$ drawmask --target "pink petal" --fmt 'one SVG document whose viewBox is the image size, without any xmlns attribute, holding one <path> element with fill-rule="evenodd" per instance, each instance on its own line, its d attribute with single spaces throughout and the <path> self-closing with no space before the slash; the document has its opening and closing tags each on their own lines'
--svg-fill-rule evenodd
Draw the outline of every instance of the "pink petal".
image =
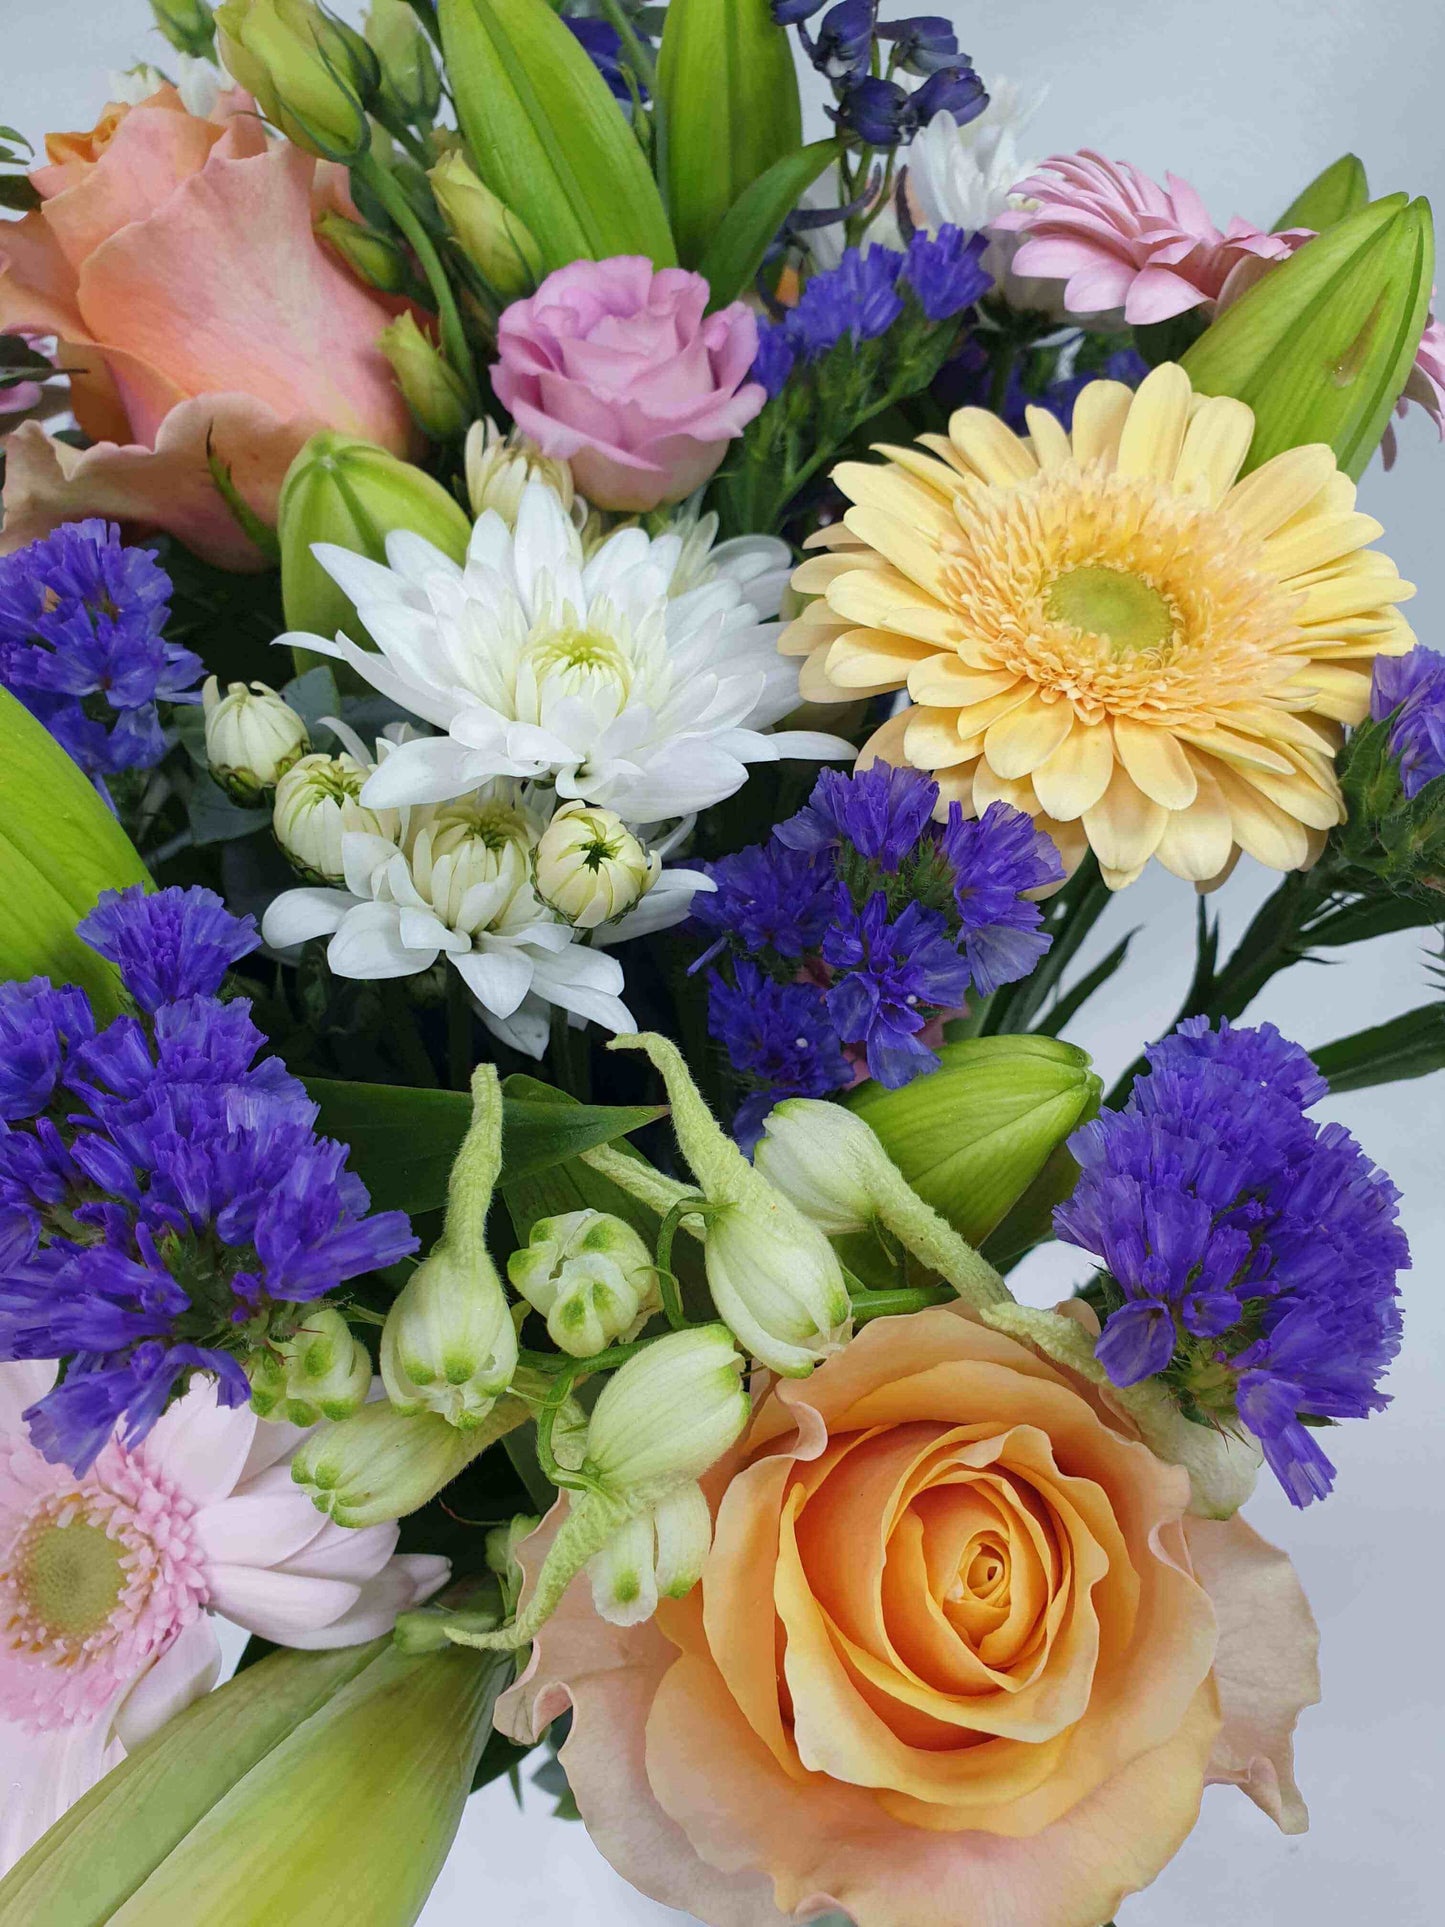
<svg viewBox="0 0 1445 1927">
<path fill-rule="evenodd" d="M 111 1728 L 127 1751 L 132 1751 L 184 1708 L 216 1686 L 223 1657 L 210 1615 L 201 1613 L 189 1622 L 162 1655 L 143 1673 L 118 1707 Z"/>
</svg>

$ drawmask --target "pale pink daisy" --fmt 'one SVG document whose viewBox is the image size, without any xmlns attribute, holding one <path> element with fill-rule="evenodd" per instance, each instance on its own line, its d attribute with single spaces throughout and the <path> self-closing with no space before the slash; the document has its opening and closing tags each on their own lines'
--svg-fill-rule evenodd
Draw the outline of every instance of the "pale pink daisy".
<svg viewBox="0 0 1445 1927">
<path fill-rule="evenodd" d="M 111 1442 L 83 1478 L 47 1462 L 28 1440 L 21 1415 L 55 1381 L 51 1364 L 0 1363 L 0 1872 L 9 1866 L 104 1772 L 218 1679 L 222 1659 L 213 1615 L 282 1645 L 318 1649 L 364 1642 L 387 1631 L 398 1613 L 428 1597 L 447 1578 L 447 1561 L 431 1555 L 395 1555 L 395 1523 L 348 1531 L 323 1516 L 290 1478 L 289 1461 L 303 1431 L 217 1406 L 213 1382 L 197 1380 L 134 1451 Z"/>
<path fill-rule="evenodd" d="M 1224 231 L 1216 227 L 1194 187 L 1170 173 L 1163 187 L 1128 162 L 1112 162 L 1090 150 L 1050 158 L 1012 190 L 1034 204 L 1000 214 L 990 230 L 1024 236 L 1012 265 L 1020 275 L 1065 280 L 1065 306 L 1078 316 L 1120 311 L 1130 324 L 1152 324 L 1221 299 L 1231 274 L 1245 261 L 1281 258 L 1290 251 L 1287 242 L 1236 216 Z"/>
</svg>

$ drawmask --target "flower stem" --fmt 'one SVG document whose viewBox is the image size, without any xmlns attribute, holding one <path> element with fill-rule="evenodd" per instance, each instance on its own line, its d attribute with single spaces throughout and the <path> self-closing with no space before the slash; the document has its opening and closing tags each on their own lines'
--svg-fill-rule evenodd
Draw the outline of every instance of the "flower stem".
<svg viewBox="0 0 1445 1927">
<path fill-rule="evenodd" d="M 933 1307 L 957 1302 L 957 1294 L 947 1286 L 888 1289 L 859 1288 L 850 1292 L 850 1303 L 855 1323 L 860 1324 L 882 1316 L 904 1315 Z"/>
<path fill-rule="evenodd" d="M 620 0 L 601 0 L 602 11 L 619 36 L 626 51 L 628 61 L 640 81 L 655 101 L 657 79 L 655 62 L 637 33 L 630 17 Z"/>
<path fill-rule="evenodd" d="M 473 413 L 481 411 L 474 361 L 451 284 L 435 245 L 403 190 L 387 170 L 368 150 L 354 164 L 354 171 L 381 203 L 416 255 L 437 306 L 442 346 L 449 362 L 463 381 Z"/>
<path fill-rule="evenodd" d="M 388 1020 L 388 1036 L 402 1067 L 414 1084 L 426 1088 L 437 1088 L 438 1080 L 429 1055 L 416 1027 L 413 1009 L 405 989 L 404 980 L 395 979 L 382 982 L 381 998 Z"/>
<path fill-rule="evenodd" d="M 467 1090 L 470 1085 L 473 1057 L 473 1019 L 467 986 L 458 971 L 447 970 L 447 1020 L 449 1085 L 454 1090 Z"/>
</svg>

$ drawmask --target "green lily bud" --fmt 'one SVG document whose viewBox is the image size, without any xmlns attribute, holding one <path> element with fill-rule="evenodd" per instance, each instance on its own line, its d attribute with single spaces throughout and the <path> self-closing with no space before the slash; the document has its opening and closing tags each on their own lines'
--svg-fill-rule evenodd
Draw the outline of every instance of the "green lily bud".
<svg viewBox="0 0 1445 1927">
<path fill-rule="evenodd" d="M 214 58 L 216 28 L 214 10 L 203 0 L 150 0 L 151 9 L 157 29 L 175 50 L 191 58 L 210 60 Z"/>
<path fill-rule="evenodd" d="M 302 1443 L 292 1461 L 292 1477 L 309 1495 L 317 1508 L 343 1526 L 358 1527 L 390 1521 L 419 1509 L 448 1484 L 488 1441 L 485 1430 L 464 1434 L 432 1411 L 410 1415 L 380 1401 L 365 1404 L 348 1418 L 323 1424 Z"/>
<path fill-rule="evenodd" d="M 1181 359 L 1197 393 L 1234 396 L 1255 411 L 1255 431 L 1245 466 L 1246 472 L 1295 445 L 1327 443 L 1344 471 L 1357 481 L 1376 448 L 1408 378 L 1429 312 L 1434 262 L 1433 228 L 1428 203 L 1398 194 L 1372 203 L 1338 221 L 1268 273 L 1213 322 Z"/>
<path fill-rule="evenodd" d="M 376 56 L 357 32 L 308 0 L 224 0 L 216 13 L 220 57 L 231 76 L 254 97 L 263 114 L 296 146 L 321 158 L 350 163 L 367 150 L 371 139 L 366 107 L 381 76 Z"/>
<path fill-rule="evenodd" d="M 143 862 L 92 784 L 50 734 L 8 691 L 0 688 L 0 903 L 0 980 L 46 975 L 57 983 L 72 983 L 85 988 L 102 1022 L 119 1011 L 119 980 L 115 971 L 75 934 L 75 925 L 90 912 L 102 891 L 150 881 Z"/>
<path fill-rule="evenodd" d="M 630 1340 L 661 1304 L 653 1256 L 636 1231 L 621 1218 L 591 1208 L 536 1221 L 527 1244 L 508 1258 L 508 1278 L 514 1289 L 547 1319 L 547 1330 L 558 1348 L 576 1357 L 590 1357 L 614 1342 Z"/>
<path fill-rule="evenodd" d="M 1102 1087 L 1085 1052 L 1065 1042 L 1043 1036 L 997 1036 L 943 1045 L 939 1070 L 895 1092 L 870 1082 L 849 1097 L 848 1108 L 872 1128 L 888 1157 L 914 1191 L 974 1247 L 980 1245 L 1040 1173 L 1056 1146 L 1097 1109 Z"/>
<path fill-rule="evenodd" d="M 403 395 L 418 424 L 431 439 L 446 442 L 460 437 L 471 419 L 465 384 L 428 336 L 424 334 L 410 311 L 405 311 L 383 330 L 376 344 L 392 365 Z"/>
<path fill-rule="evenodd" d="M 712 1540 L 712 1515 L 700 1486 L 694 1482 L 666 1495 L 653 1508 L 627 1521 L 590 1560 L 587 1568 L 594 1604 L 601 1618 L 622 1626 L 635 1625 L 653 1617 L 660 1597 L 684 1598 L 700 1580 Z"/>
<path fill-rule="evenodd" d="M 1275 233 L 1296 228 L 1308 228 L 1320 232 L 1366 205 L 1369 199 L 1366 171 L 1360 159 L 1352 153 L 1346 153 L 1324 170 L 1301 192 L 1273 225 Z"/>
<path fill-rule="evenodd" d="M 479 1065 L 472 1078 L 472 1118 L 449 1175 L 447 1211 L 443 1231 L 428 1258 L 413 1273 L 387 1315 L 381 1343 L 381 1373 L 392 1405 L 402 1413 L 434 1413 L 460 1431 L 472 1431 L 483 1422 L 512 1381 L 518 1362 L 517 1340 L 504 1289 L 485 1245 L 485 1225 L 501 1163 L 502 1095 L 495 1065 Z"/>
<path fill-rule="evenodd" d="M 383 117 L 407 127 L 416 124 L 429 127 L 437 113 L 441 96 L 440 76 L 429 43 L 414 11 L 404 0 L 372 0 L 363 25 L 364 38 L 377 56 L 380 72 L 378 107 Z"/>
<path fill-rule="evenodd" d="M 782 1193 L 774 1189 L 721 1130 L 699 1094 L 679 1051 L 668 1041 L 651 1033 L 614 1039 L 612 1049 L 643 1049 L 665 1079 L 676 1137 L 706 1197 L 704 1265 L 715 1308 L 751 1355 L 782 1376 L 807 1376 L 819 1358 L 839 1348 L 850 1330 L 851 1308 L 840 1262 L 822 1232 Z"/>
<path fill-rule="evenodd" d="M 405 289 L 411 281 L 411 273 L 405 254 L 388 236 L 375 229 L 349 219 L 334 210 L 326 210 L 314 223 L 314 230 L 360 281 L 384 292 L 395 293 Z"/>
<path fill-rule="evenodd" d="M 444 487 L 420 469 L 367 442 L 325 430 L 309 439 L 289 468 L 280 493 L 278 519 L 284 610 L 289 628 L 330 637 L 342 629 L 364 647 L 369 641 L 352 604 L 312 555 L 312 544 L 330 542 L 379 562 L 385 559 L 385 535 L 400 529 L 420 534 L 458 563 L 464 558 L 471 529 L 466 513 Z"/>
<path fill-rule="evenodd" d="M 91 1788 L 0 1882 L 0 1919 L 36 1927 L 78 1927 L 105 1921 L 117 1927 L 195 1927 L 195 1923 L 364 1921 L 394 1927 L 417 1919 L 450 1849 L 491 1724 L 495 1696 L 511 1674 L 506 1664 L 450 1646 L 414 1658 L 384 1639 L 333 1651 L 272 1653 L 183 1711 Z"/>
<path fill-rule="evenodd" d="M 439 208 L 454 241 L 498 298 L 506 304 L 531 293 L 545 273 L 545 262 L 536 240 L 523 221 L 482 182 L 460 152 L 451 151 L 427 173 Z"/>
<path fill-rule="evenodd" d="M 323 1419 L 341 1420 L 360 1410 L 372 1386 L 372 1362 L 365 1346 L 355 1337 L 341 1312 L 330 1306 L 310 1309 L 300 1329 L 279 1347 L 286 1388 L 280 1416 L 297 1426 L 310 1427 Z"/>
<path fill-rule="evenodd" d="M 540 480 L 555 492 L 567 512 L 572 514 L 576 498 L 571 468 L 565 460 L 544 456 L 539 448 L 515 430 L 505 435 L 489 417 L 471 424 L 465 442 L 465 467 L 468 496 L 473 515 L 479 519 L 488 509 L 498 513 L 510 529 L 514 529 L 526 486 L 531 480 Z"/>
<path fill-rule="evenodd" d="M 580 929 L 594 929 L 629 912 L 656 882 L 662 871 L 661 856 L 649 854 L 613 810 L 574 801 L 560 805 L 538 843 L 533 858 L 538 895 L 560 916 Z"/>
<path fill-rule="evenodd" d="M 283 853 L 303 880 L 320 885 L 343 883 L 342 837 L 349 830 L 388 836 L 400 823 L 395 811 L 374 811 L 361 804 L 358 796 L 371 771 L 347 753 L 331 756 L 318 753 L 302 757 L 278 779 L 273 808 L 273 832 Z"/>
<path fill-rule="evenodd" d="M 310 748 L 305 721 L 266 683 L 231 682 L 222 697 L 217 677 L 210 676 L 203 689 L 206 755 L 214 779 L 235 801 L 243 805 L 256 804 Z"/>
<path fill-rule="evenodd" d="M 606 1381 L 589 1421 L 587 1467 L 608 1492 L 656 1497 L 672 1487 L 698 1480 L 737 1439 L 747 1422 L 751 1402 L 742 1381 L 743 1363 L 730 1332 L 721 1323 L 675 1331 L 647 1345 Z"/>
</svg>

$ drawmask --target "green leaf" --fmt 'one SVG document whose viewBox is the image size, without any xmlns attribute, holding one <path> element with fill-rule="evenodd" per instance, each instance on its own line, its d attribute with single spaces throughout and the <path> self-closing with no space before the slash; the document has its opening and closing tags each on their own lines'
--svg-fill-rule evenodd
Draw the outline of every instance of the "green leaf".
<svg viewBox="0 0 1445 1927">
<path fill-rule="evenodd" d="M 1272 231 L 1276 233 L 1293 228 L 1310 228 L 1320 232 L 1367 204 L 1369 197 L 1365 166 L 1354 153 L 1346 153 L 1324 170 L 1304 188 L 1274 224 Z"/>
<path fill-rule="evenodd" d="M 787 31 L 774 23 L 767 0 L 670 0 L 662 36 L 657 75 L 662 180 L 680 264 L 694 269 L 710 250 L 722 222 L 744 191 L 801 144 L 801 107 L 793 53 Z"/>
<path fill-rule="evenodd" d="M 471 1098 L 462 1092 L 312 1079 L 307 1088 L 320 1107 L 319 1128 L 351 1146 L 351 1163 L 369 1189 L 376 1209 L 401 1209 L 413 1214 L 440 1208 L 445 1202 L 448 1175 L 471 1116 Z M 511 1078 L 504 1087 L 503 1180 L 513 1182 L 530 1179 L 586 1150 L 635 1130 L 663 1115 L 664 1106 L 561 1105 L 512 1090 L 519 1080 Z"/>
<path fill-rule="evenodd" d="M 1197 310 L 1191 310 L 1164 321 L 1150 324 L 1136 324 L 1133 329 L 1135 345 L 1139 353 L 1151 368 L 1172 361 L 1178 361 L 1204 332 L 1206 323 Z"/>
<path fill-rule="evenodd" d="M 1433 893 L 1429 899 L 1389 894 L 1362 897 L 1327 911 L 1322 917 L 1306 926 L 1303 935 L 1309 945 L 1343 946 L 1406 930 L 1445 922 L 1445 900 Z"/>
<path fill-rule="evenodd" d="M 22 213 L 31 211 L 41 205 L 41 198 L 37 190 L 25 175 L 0 177 L 0 206 Z"/>
<path fill-rule="evenodd" d="M 1126 960 L 1131 944 L 1138 931 L 1137 927 L 1123 938 L 1098 965 L 1069 989 L 1033 1027 L 1036 1034 L 1057 1036 L 1087 1000 L 1113 976 Z"/>
<path fill-rule="evenodd" d="M 1388 1083 L 1420 1077 L 1445 1068 L 1445 1003 L 1436 1002 L 1406 1013 L 1383 1024 L 1345 1037 L 1310 1053 L 1335 1095 Z"/>
<path fill-rule="evenodd" d="M 697 266 L 712 288 L 711 308 L 718 308 L 737 298 L 750 284 L 770 242 L 803 193 L 839 153 L 838 143 L 824 139 L 785 155 L 747 186 L 725 213 L 707 245 Z"/>
<path fill-rule="evenodd" d="M 438 15 L 446 68 L 459 120 L 477 174 L 533 233 L 549 271 L 578 259 L 642 253 L 660 267 L 676 264 L 676 251 L 659 191 L 631 127 L 581 44 L 545 0 L 440 0 Z"/>
</svg>

